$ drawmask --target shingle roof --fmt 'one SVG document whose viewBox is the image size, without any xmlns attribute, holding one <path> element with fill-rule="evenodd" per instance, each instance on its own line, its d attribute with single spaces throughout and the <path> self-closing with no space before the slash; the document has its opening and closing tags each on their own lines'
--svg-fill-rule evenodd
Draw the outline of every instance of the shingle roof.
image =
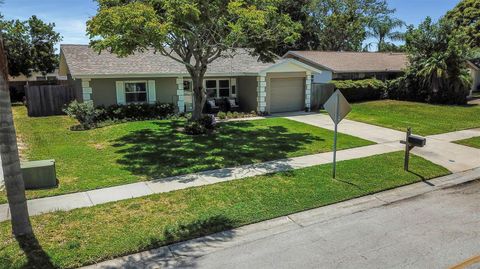
<svg viewBox="0 0 480 269">
<path fill-rule="evenodd" d="M 406 54 L 400 53 L 385 53 L 363 52 L 340 52 L 318 51 L 290 51 L 283 57 L 291 57 L 306 61 L 312 64 L 317 65 L 338 73 L 355 72 L 383 72 L 387 71 L 394 72 L 398 72 L 404 70 L 407 65 L 407 58 Z"/>
<path fill-rule="evenodd" d="M 184 65 L 168 57 L 162 55 L 151 50 L 141 53 L 136 53 L 127 57 L 121 58 L 111 53 L 104 51 L 100 54 L 94 51 L 87 45 L 61 45 L 61 53 L 65 60 L 71 75 L 76 76 L 98 75 L 151 74 L 188 74 Z M 207 74 L 222 74 L 257 73 L 272 65 L 272 63 L 263 63 L 257 60 L 257 58 L 250 55 L 246 49 L 237 49 L 233 58 L 229 57 L 222 57 L 216 60 L 208 66 Z"/>
</svg>

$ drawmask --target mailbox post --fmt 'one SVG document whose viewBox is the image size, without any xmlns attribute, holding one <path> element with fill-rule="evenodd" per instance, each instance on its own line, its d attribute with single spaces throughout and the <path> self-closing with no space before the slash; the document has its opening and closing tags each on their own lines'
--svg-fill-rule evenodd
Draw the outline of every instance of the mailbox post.
<svg viewBox="0 0 480 269">
<path fill-rule="evenodd" d="M 403 144 L 405 144 L 405 152 L 404 169 L 405 171 L 409 171 L 409 167 L 410 151 L 415 147 L 424 147 L 426 144 L 426 138 L 418 136 L 412 135 L 412 129 L 408 127 L 406 134 L 406 140 L 404 141 L 399 141 Z"/>
</svg>

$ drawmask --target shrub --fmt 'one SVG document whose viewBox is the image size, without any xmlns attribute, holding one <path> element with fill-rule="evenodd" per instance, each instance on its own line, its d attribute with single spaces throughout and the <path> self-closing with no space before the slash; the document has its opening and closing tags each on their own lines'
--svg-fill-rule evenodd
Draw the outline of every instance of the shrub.
<svg viewBox="0 0 480 269">
<path fill-rule="evenodd" d="M 198 121 L 187 121 L 184 128 L 185 132 L 186 133 L 192 135 L 198 135 L 207 133 L 207 129 Z"/>
<path fill-rule="evenodd" d="M 74 101 L 63 111 L 69 116 L 78 120 L 80 124 L 81 129 L 89 129 L 97 127 L 109 125 L 115 122 L 120 122 L 141 120 L 164 119 L 173 116 L 175 112 L 175 106 L 171 104 L 155 103 L 157 104 L 132 104 L 124 105 L 100 106 L 94 109 L 92 102 L 87 102 L 81 103 Z"/>
<path fill-rule="evenodd" d="M 95 127 L 98 120 L 98 116 L 102 114 L 102 110 L 95 108 L 92 102 L 86 102 L 80 103 L 75 100 L 68 105 L 63 111 L 69 116 L 75 119 L 79 122 L 79 126 L 82 129 L 90 129 Z"/>
<path fill-rule="evenodd" d="M 185 128 L 185 133 L 192 135 L 196 135 L 203 134 L 210 132 L 214 130 L 216 126 L 216 123 L 214 115 L 204 115 L 201 119 L 197 120 L 196 121 L 192 120 L 187 121 L 184 128 Z"/>
<path fill-rule="evenodd" d="M 218 118 L 222 120 L 227 119 L 227 114 L 224 112 L 219 112 L 217 115 Z"/>
<path fill-rule="evenodd" d="M 339 89 L 349 102 L 354 102 L 382 99 L 385 95 L 386 89 L 386 83 L 380 80 L 374 79 L 366 79 L 364 80 L 354 80 L 332 81 L 335 87 L 335 89 Z"/>
<path fill-rule="evenodd" d="M 162 119 L 167 118 L 175 114 L 175 108 L 173 104 L 155 103 L 157 104 L 139 104 L 117 105 L 113 105 L 106 108 L 107 118 L 114 120 L 139 120 L 158 119 Z"/>
</svg>

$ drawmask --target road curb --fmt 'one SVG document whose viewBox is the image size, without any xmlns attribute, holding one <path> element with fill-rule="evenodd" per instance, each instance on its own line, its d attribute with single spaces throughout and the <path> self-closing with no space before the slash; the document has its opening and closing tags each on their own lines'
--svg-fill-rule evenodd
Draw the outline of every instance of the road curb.
<svg viewBox="0 0 480 269">
<path fill-rule="evenodd" d="M 200 257 L 218 251 L 246 243 L 250 243 L 268 237 L 328 221 L 344 216 L 379 207 L 386 206 L 415 198 L 431 192 L 466 184 L 480 179 L 480 167 L 473 169 L 456 173 L 426 181 L 416 183 L 349 200 L 342 202 L 296 213 L 257 223 L 174 244 L 126 256 L 85 267 L 89 269 L 126 267 L 139 268 L 154 261 L 160 266 L 170 265 L 173 260 L 186 260 Z"/>
</svg>

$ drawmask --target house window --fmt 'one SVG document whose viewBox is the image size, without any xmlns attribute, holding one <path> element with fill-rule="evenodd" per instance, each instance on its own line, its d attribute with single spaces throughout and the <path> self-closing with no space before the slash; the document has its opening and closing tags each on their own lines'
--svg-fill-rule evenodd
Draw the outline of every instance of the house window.
<svg viewBox="0 0 480 269">
<path fill-rule="evenodd" d="M 46 77 L 44 76 L 37 76 L 36 79 L 38 81 L 45 81 L 46 79 Z"/>
<path fill-rule="evenodd" d="M 214 98 L 218 96 L 217 93 L 218 93 L 217 84 L 217 80 L 206 80 L 205 84 L 206 86 L 207 97 L 210 98 Z"/>
<path fill-rule="evenodd" d="M 229 97 L 230 95 L 230 81 L 228 80 L 219 80 L 219 97 Z"/>
<path fill-rule="evenodd" d="M 230 93 L 231 89 L 230 80 L 226 79 L 221 79 L 219 80 L 206 80 L 205 83 L 208 98 L 213 98 L 228 97 L 232 94 Z"/>
<path fill-rule="evenodd" d="M 146 82 L 126 82 L 125 85 L 125 89 L 126 103 L 140 103 L 147 102 L 147 87 Z"/>
</svg>

